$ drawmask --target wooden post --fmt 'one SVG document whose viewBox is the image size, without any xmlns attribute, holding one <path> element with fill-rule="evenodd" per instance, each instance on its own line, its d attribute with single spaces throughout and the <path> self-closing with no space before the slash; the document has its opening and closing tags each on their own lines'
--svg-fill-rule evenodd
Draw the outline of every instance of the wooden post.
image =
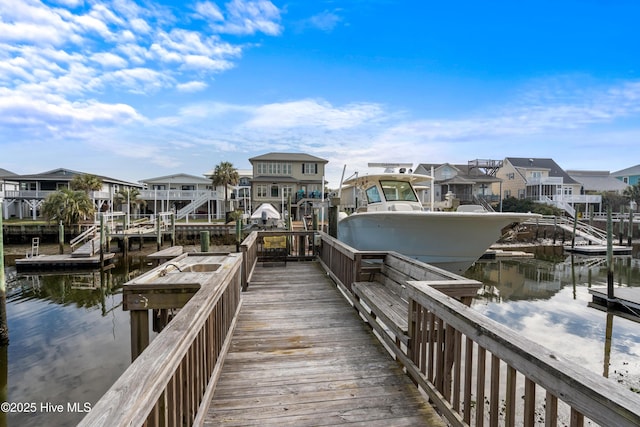
<svg viewBox="0 0 640 427">
<path fill-rule="evenodd" d="M 58 237 L 59 241 L 59 254 L 63 254 L 64 252 L 64 226 L 61 220 L 59 223 Z"/>
<path fill-rule="evenodd" d="M 3 234 L 3 204 L 0 198 L 0 347 L 6 347 L 9 343 L 9 336 L 7 320 L 6 305 L 6 285 L 4 267 L 4 257 Z"/>
<path fill-rule="evenodd" d="M 131 328 L 131 361 L 133 362 L 143 351 L 149 345 L 149 319 L 148 310 L 133 310 L 130 312 Z"/>
<path fill-rule="evenodd" d="M 156 220 L 156 234 L 157 250 L 160 251 L 162 243 L 161 228 L 161 219 L 159 214 L 158 213 Z"/>
<path fill-rule="evenodd" d="M 611 207 L 608 207 L 607 210 L 607 296 L 608 300 L 611 300 L 614 298 L 614 294 L 613 265 L 613 235 L 612 212 Z M 612 302 L 608 301 L 608 305 L 612 304 Z"/>
<path fill-rule="evenodd" d="M 240 252 L 240 245 L 242 238 L 242 214 L 240 211 L 236 211 L 236 225 L 235 229 L 236 235 L 236 252 Z"/>
<path fill-rule="evenodd" d="M 630 204 L 629 215 L 628 230 L 627 242 L 627 246 L 632 246 L 633 223 L 633 206 L 634 205 Z"/>
<path fill-rule="evenodd" d="M 175 246 L 176 236 L 175 238 L 175 233 L 176 221 L 175 214 L 172 213 L 171 216 L 171 246 Z"/>
<path fill-rule="evenodd" d="M 553 229 L 553 245 L 557 244 L 556 243 L 557 222 L 557 216 L 554 215 L 553 224 L 554 222 Z M 538 222 L 538 219 L 536 219 L 536 222 Z"/>
<path fill-rule="evenodd" d="M 104 256 L 105 242 L 104 244 L 105 236 L 105 232 L 104 215 L 100 213 L 100 264 L 103 268 L 104 264 Z"/>
<path fill-rule="evenodd" d="M 624 228 L 624 219 L 623 214 L 624 216 L 624 207 L 621 207 L 620 209 L 619 222 L 619 245 L 622 245 L 623 234 Z"/>
<path fill-rule="evenodd" d="M 574 217 L 573 227 L 572 234 L 572 244 L 571 246 L 573 250 L 575 247 L 575 241 L 576 235 L 577 223 L 578 219 L 579 211 L 576 211 Z"/>
<path fill-rule="evenodd" d="M 340 199 L 336 197 L 331 199 L 331 205 L 329 208 L 329 235 L 332 237 L 337 238 L 337 234 L 338 210 Z"/>
<path fill-rule="evenodd" d="M 204 253 L 209 252 L 210 244 L 210 235 L 209 231 L 201 231 L 200 234 L 200 251 Z"/>
</svg>

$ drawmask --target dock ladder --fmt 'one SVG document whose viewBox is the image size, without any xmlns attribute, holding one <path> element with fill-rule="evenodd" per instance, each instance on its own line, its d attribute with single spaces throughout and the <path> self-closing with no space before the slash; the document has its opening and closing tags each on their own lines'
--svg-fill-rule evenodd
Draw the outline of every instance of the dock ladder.
<svg viewBox="0 0 640 427">
<path fill-rule="evenodd" d="M 27 253 L 26 256 L 27 258 L 34 257 L 39 255 L 39 247 L 40 239 L 39 237 L 36 237 L 32 238 L 32 244 L 30 253 Z"/>
</svg>

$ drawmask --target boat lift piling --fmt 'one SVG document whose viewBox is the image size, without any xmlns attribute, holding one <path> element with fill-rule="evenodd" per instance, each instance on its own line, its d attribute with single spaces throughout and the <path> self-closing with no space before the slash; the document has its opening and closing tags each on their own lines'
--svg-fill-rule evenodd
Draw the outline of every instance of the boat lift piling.
<svg viewBox="0 0 640 427">
<path fill-rule="evenodd" d="M 607 303 L 608 307 L 611 304 L 614 297 L 614 290 L 613 257 L 613 243 L 612 245 L 613 235 L 612 212 L 610 205 L 607 209 L 607 297 L 609 301 Z"/>
</svg>

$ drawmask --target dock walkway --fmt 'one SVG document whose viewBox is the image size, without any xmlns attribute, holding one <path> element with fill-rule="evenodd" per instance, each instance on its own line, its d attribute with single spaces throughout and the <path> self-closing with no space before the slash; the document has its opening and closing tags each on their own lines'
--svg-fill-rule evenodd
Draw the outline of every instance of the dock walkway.
<svg viewBox="0 0 640 427">
<path fill-rule="evenodd" d="M 308 426 L 338 425 L 397 426 L 444 426 L 443 422 L 409 378 L 385 350 L 356 312 L 346 301 L 318 262 L 290 263 L 286 266 L 256 266 L 248 292 L 243 293 L 243 304 L 231 345 L 205 421 L 205 425 L 245 426 L 249 425 Z"/>
</svg>

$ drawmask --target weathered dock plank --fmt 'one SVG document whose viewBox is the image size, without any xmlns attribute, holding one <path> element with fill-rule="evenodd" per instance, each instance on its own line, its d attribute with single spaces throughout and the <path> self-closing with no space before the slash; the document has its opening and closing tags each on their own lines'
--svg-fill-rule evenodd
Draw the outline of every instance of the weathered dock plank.
<svg viewBox="0 0 640 427">
<path fill-rule="evenodd" d="M 243 305 L 231 345 L 205 421 L 205 425 L 257 425 L 300 426 L 343 425 L 410 425 L 414 426 L 445 425 L 422 395 L 345 300 L 318 264 L 313 263 L 290 263 L 285 267 L 256 267 L 249 290 L 243 294 Z"/>
</svg>

